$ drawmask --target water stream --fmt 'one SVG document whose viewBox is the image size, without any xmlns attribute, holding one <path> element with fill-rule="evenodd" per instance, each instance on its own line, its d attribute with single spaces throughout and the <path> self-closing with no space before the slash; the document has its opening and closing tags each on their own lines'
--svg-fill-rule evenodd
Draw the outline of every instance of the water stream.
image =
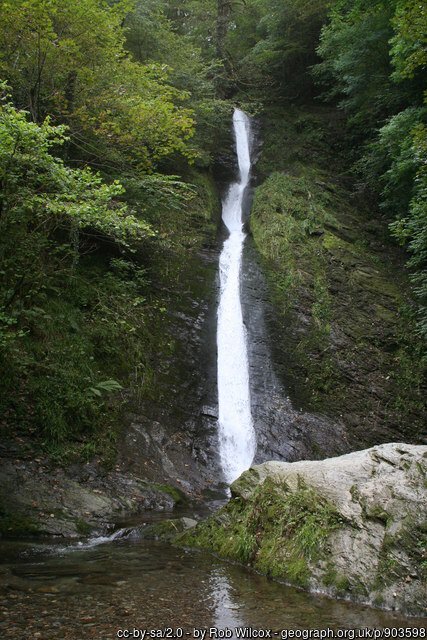
<svg viewBox="0 0 427 640">
<path fill-rule="evenodd" d="M 231 638 L 238 637 L 238 628 L 271 629 L 279 639 L 284 629 L 298 629 L 411 627 L 423 625 L 423 620 L 406 619 L 399 615 L 314 596 L 288 587 L 203 553 L 176 549 L 170 545 L 124 537 L 95 547 L 65 549 L 62 541 L 55 549 L 51 544 L 0 541 L 0 637 L 10 640 L 104 640 L 117 638 L 118 630 L 149 630 L 182 629 L 184 638 L 200 637 L 193 629 L 230 629 Z M 142 638 L 141 634 L 127 637 Z"/>
<path fill-rule="evenodd" d="M 251 465 L 255 454 L 256 442 L 251 412 L 248 362 L 245 326 L 243 320 L 240 293 L 241 267 L 243 246 L 246 235 L 243 230 L 242 208 L 245 191 L 249 183 L 251 163 L 250 156 L 251 131 L 249 118 L 240 109 L 234 109 L 233 122 L 239 171 L 239 181 L 231 184 L 223 203 L 222 219 L 229 232 L 229 237 L 225 240 L 220 257 L 220 299 L 218 311 L 217 343 L 218 357 L 219 450 L 223 470 L 226 481 L 230 483 Z"/>
</svg>

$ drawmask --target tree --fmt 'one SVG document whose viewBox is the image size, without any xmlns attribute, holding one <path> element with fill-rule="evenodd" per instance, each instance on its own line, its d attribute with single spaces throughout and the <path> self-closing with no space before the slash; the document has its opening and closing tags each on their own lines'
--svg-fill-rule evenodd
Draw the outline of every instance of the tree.
<svg viewBox="0 0 427 640">
<path fill-rule="evenodd" d="M 300 97 L 313 94 L 313 81 L 309 72 L 309 67 L 318 61 L 316 50 L 320 30 L 326 14 L 327 0 L 315 0 L 311 3 L 304 0 L 249 0 L 243 5 L 235 5 L 224 46 L 229 62 L 238 84 L 246 89 L 251 87 L 264 93 L 266 88 L 276 96 Z"/>
<path fill-rule="evenodd" d="M 131 244 L 153 234 L 149 226 L 130 212 L 125 205 L 115 200 L 124 191 L 119 183 L 105 184 L 100 177 L 88 169 L 70 169 L 50 152 L 66 141 L 66 129 L 62 126 L 52 127 L 48 119 L 41 125 L 28 121 L 26 112 L 18 111 L 5 98 L 0 106 L 0 241 L 3 275 L 1 302 L 3 309 L 10 311 L 15 307 L 32 302 L 46 282 L 48 275 L 45 269 L 71 269 L 78 255 L 78 234 L 96 235 L 107 238 L 126 248 L 131 248 Z M 57 260 L 45 259 L 47 251 L 51 251 Z"/>
<path fill-rule="evenodd" d="M 426 172 L 427 159 L 426 108 L 423 104 L 426 94 L 425 76 L 427 32 L 425 27 L 427 11 L 425 0 L 358 1 L 336 0 L 332 5 L 329 24 L 323 27 L 319 51 L 323 61 L 315 68 L 315 73 L 327 87 L 326 97 L 338 100 L 338 105 L 346 111 L 351 129 L 357 143 L 355 168 L 363 184 L 368 184 L 376 197 L 380 208 L 393 220 L 390 225 L 392 233 L 413 254 L 408 263 L 420 302 L 420 330 L 427 335 Z"/>
<path fill-rule="evenodd" d="M 395 78 L 399 80 L 406 78 L 413 78 L 416 73 L 421 73 L 427 67 L 427 4 L 425 0 L 400 0 L 397 4 L 396 11 L 393 21 L 393 25 L 395 34 L 391 41 L 391 53 L 393 64 L 395 68 Z"/>
<path fill-rule="evenodd" d="M 107 67 L 122 54 L 123 36 L 121 23 L 130 6 L 128 1 L 122 0 L 111 7 L 101 0 L 70 0 L 65 3 L 60 0 L 2 0 L 0 15 L 1 44 L 0 49 L 0 68 L 3 75 L 7 77 L 14 91 L 14 97 L 18 105 L 29 110 L 34 121 L 40 122 L 47 113 L 69 111 L 74 99 L 76 87 L 76 78 L 86 70 Z"/>
</svg>

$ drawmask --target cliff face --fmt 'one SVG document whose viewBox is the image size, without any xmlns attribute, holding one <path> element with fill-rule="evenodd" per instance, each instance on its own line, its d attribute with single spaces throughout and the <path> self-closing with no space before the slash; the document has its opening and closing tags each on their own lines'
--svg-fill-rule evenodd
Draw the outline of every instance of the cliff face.
<svg viewBox="0 0 427 640">
<path fill-rule="evenodd" d="M 255 189 L 250 226 L 267 285 L 264 295 L 271 300 L 273 311 L 267 318 L 268 340 L 276 374 L 296 408 L 328 417 L 331 427 L 324 432 L 331 435 L 315 443 L 318 455 L 314 456 L 306 446 L 300 457 L 326 457 L 391 441 L 425 442 L 425 364 L 422 340 L 415 330 L 414 311 L 410 284 L 404 268 L 404 257 L 390 239 L 389 220 L 360 194 L 349 176 L 348 151 L 343 140 L 343 127 L 336 112 L 320 107 L 308 109 L 269 109 L 263 115 L 262 135 L 264 142 L 257 166 L 258 184 Z M 327 452 L 323 442 L 335 447 Z"/>
<path fill-rule="evenodd" d="M 244 563 L 263 573 L 305 589 L 376 606 L 398 610 L 410 615 L 426 615 L 426 538 L 427 492 L 425 480 L 427 471 L 427 447 L 402 444 L 383 445 L 320 461 L 304 461 L 292 463 L 266 462 L 245 472 L 232 485 L 232 499 L 225 507 L 182 537 L 179 543 L 209 549 L 221 555 Z"/>
</svg>

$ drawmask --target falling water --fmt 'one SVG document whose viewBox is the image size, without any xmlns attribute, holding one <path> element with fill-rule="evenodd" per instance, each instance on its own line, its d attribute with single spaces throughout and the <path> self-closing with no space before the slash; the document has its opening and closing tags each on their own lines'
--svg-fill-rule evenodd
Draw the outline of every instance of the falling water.
<svg viewBox="0 0 427 640">
<path fill-rule="evenodd" d="M 219 431 L 220 455 L 225 478 L 230 483 L 252 464 L 255 452 L 256 442 L 251 413 L 248 362 L 246 343 L 246 330 L 243 321 L 240 294 L 240 278 L 242 253 L 245 237 L 242 219 L 242 204 L 245 190 L 248 184 L 251 165 L 250 158 L 250 120 L 239 108 L 234 110 L 233 121 L 240 177 L 239 182 L 231 184 L 223 205 L 222 218 L 229 232 L 229 236 L 225 242 L 220 257 L 220 299 L 218 311 L 217 345 L 218 349 L 218 373 Z"/>
</svg>

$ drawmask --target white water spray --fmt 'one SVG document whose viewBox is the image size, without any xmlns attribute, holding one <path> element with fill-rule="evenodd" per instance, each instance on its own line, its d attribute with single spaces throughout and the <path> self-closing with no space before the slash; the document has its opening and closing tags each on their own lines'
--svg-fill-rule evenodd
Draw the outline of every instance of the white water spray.
<svg viewBox="0 0 427 640">
<path fill-rule="evenodd" d="M 231 184 L 226 198 L 223 203 L 222 218 L 230 234 L 223 247 L 220 257 L 220 299 L 218 311 L 217 343 L 218 351 L 218 372 L 219 432 L 220 456 L 225 478 L 230 483 L 251 465 L 255 454 L 256 442 L 251 413 L 248 362 L 246 342 L 246 331 L 243 321 L 240 294 L 240 278 L 242 253 L 245 236 L 243 232 L 242 207 L 244 193 L 249 181 L 250 166 L 250 122 L 246 114 L 238 109 L 234 110 L 233 120 L 240 177 L 239 182 Z"/>
</svg>

